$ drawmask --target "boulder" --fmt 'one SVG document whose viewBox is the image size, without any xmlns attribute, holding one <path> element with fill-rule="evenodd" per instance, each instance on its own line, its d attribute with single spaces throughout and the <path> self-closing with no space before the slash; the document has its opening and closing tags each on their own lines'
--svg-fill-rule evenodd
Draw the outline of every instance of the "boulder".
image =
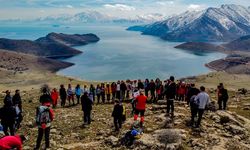
<svg viewBox="0 0 250 150">
<path fill-rule="evenodd" d="M 110 137 L 106 138 L 105 143 L 112 146 L 116 146 L 118 144 L 119 140 L 119 139 L 114 136 L 108 136 Z"/>
</svg>

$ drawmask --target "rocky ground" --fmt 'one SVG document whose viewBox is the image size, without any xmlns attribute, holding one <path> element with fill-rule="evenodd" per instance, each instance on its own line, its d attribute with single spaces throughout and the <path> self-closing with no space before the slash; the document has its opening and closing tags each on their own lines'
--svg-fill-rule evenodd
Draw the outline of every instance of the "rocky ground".
<svg viewBox="0 0 250 150">
<path fill-rule="evenodd" d="M 250 124 L 250 115 L 249 106 L 250 95 L 242 95 L 240 101 L 232 96 L 229 107 L 229 111 L 206 112 L 200 129 L 193 128 L 188 125 L 190 118 L 190 114 L 189 109 L 185 103 L 179 102 L 175 103 L 176 109 L 175 118 L 173 119 L 165 116 L 166 112 L 166 101 L 164 100 L 159 101 L 158 104 L 149 104 L 146 113 L 144 134 L 135 143 L 130 149 L 193 149 L 197 150 L 206 149 L 212 149 L 216 150 L 223 149 L 250 149 L 250 140 L 249 136 Z M 130 115 L 130 103 L 124 103 L 127 107 L 127 120 L 123 126 L 122 130 L 118 133 L 114 132 L 114 129 L 111 114 L 113 106 L 112 104 L 101 104 L 93 106 L 93 123 L 88 127 L 82 126 L 82 112 L 80 106 L 64 108 L 56 108 L 55 111 L 56 116 L 51 131 L 51 149 L 67 149 L 71 150 L 88 149 L 128 149 L 124 146 L 120 145 L 119 141 L 129 129 L 133 123 L 133 119 Z M 29 137 L 29 139 L 24 145 L 24 149 L 30 150 L 34 147 L 37 134 L 37 129 L 34 125 L 35 108 L 38 104 L 39 90 L 33 90 L 23 93 L 24 107 L 24 120 L 21 128 L 17 133 L 23 133 Z"/>
</svg>

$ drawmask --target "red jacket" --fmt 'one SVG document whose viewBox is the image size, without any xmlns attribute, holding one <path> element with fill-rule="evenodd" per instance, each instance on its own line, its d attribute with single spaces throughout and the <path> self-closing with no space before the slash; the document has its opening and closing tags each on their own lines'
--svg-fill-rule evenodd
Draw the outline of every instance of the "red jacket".
<svg viewBox="0 0 250 150">
<path fill-rule="evenodd" d="M 146 109 L 146 105 L 147 97 L 143 95 L 139 95 L 139 97 L 138 95 L 135 101 L 136 101 L 136 109 L 141 110 L 145 110 Z"/>
<path fill-rule="evenodd" d="M 54 105 L 57 100 L 58 100 L 59 96 L 58 92 L 56 92 L 52 91 L 51 93 L 51 97 L 53 101 Z"/>
<path fill-rule="evenodd" d="M 22 150 L 22 143 L 21 139 L 19 135 L 15 135 L 17 136 L 6 136 L 0 139 L 0 150 L 7 150 L 15 148 L 18 150 Z"/>
</svg>

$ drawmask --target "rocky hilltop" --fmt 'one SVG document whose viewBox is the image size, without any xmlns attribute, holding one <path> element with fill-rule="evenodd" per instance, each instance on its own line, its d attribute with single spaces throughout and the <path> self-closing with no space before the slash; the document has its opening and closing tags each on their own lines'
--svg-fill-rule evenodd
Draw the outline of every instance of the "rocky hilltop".
<svg viewBox="0 0 250 150">
<path fill-rule="evenodd" d="M 128 30 L 135 31 L 141 31 L 142 34 L 159 36 L 163 39 L 168 41 L 189 42 L 200 41 L 198 42 L 205 41 L 212 41 L 216 42 L 221 41 L 228 41 L 250 34 L 250 9 L 241 5 L 227 4 L 228 5 L 223 5 L 219 8 L 211 7 L 201 11 L 188 11 L 181 14 L 170 17 L 163 21 L 159 21 L 151 24 L 140 26 L 136 26 L 128 28 Z"/>
<path fill-rule="evenodd" d="M 19 40 L 0 38 L 0 49 L 3 49 L 18 52 L 35 55 L 37 56 L 52 57 L 68 57 L 76 55 L 82 53 L 82 52 L 74 48 L 70 47 L 71 46 L 76 46 L 88 44 L 88 43 L 95 42 L 99 41 L 99 38 L 95 35 L 91 34 L 81 35 L 73 35 L 63 34 L 51 33 L 44 37 L 40 38 L 34 41 L 28 40 Z"/>
</svg>

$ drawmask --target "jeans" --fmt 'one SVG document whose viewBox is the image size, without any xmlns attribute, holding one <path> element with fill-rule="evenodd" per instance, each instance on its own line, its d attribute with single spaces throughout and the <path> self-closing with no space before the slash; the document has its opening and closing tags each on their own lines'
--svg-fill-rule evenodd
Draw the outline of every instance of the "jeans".
<svg viewBox="0 0 250 150">
<path fill-rule="evenodd" d="M 114 117 L 114 122 L 115 130 L 118 131 L 119 131 L 119 130 L 122 126 L 122 118 Z"/>
<path fill-rule="evenodd" d="M 109 103 L 111 95 L 109 94 L 107 94 L 107 100 Z"/>
<path fill-rule="evenodd" d="M 199 127 L 201 123 L 202 117 L 204 113 L 204 109 L 198 109 L 198 116 L 197 127 Z"/>
<path fill-rule="evenodd" d="M 64 107 L 66 102 L 66 97 L 61 97 L 61 107 Z"/>
<path fill-rule="evenodd" d="M 170 110 L 173 116 L 174 110 L 174 100 L 172 99 L 168 99 L 167 102 L 167 111 L 168 115 L 170 112 Z"/>
<path fill-rule="evenodd" d="M 36 148 L 34 149 L 39 149 L 40 147 L 44 132 L 45 134 L 45 142 L 46 148 L 49 148 L 50 146 L 50 140 L 49 142 L 50 136 L 50 127 L 48 127 L 44 129 L 40 128 L 38 128 L 38 135 L 36 144 Z"/>
<path fill-rule="evenodd" d="M 10 135 L 12 136 L 16 135 L 15 134 L 14 124 L 2 124 L 4 133 L 6 136 L 9 136 L 8 128 L 10 131 Z"/>
<path fill-rule="evenodd" d="M 77 100 L 77 104 L 81 103 L 80 102 L 80 95 L 76 95 Z"/>
<path fill-rule="evenodd" d="M 191 106 L 191 125 L 195 124 L 194 123 L 194 120 L 197 116 L 198 108 L 197 107 Z"/>
<path fill-rule="evenodd" d="M 97 95 L 97 103 L 100 103 L 100 96 L 102 95 L 98 94 Z"/>
<path fill-rule="evenodd" d="M 226 110 L 227 102 L 227 100 L 220 100 L 222 99 L 218 100 L 219 108 L 219 110 L 223 110 L 221 109 Z"/>
<path fill-rule="evenodd" d="M 91 116 L 91 111 L 84 111 L 84 123 L 86 124 L 90 124 L 91 122 L 91 118 L 90 114 Z"/>
</svg>

